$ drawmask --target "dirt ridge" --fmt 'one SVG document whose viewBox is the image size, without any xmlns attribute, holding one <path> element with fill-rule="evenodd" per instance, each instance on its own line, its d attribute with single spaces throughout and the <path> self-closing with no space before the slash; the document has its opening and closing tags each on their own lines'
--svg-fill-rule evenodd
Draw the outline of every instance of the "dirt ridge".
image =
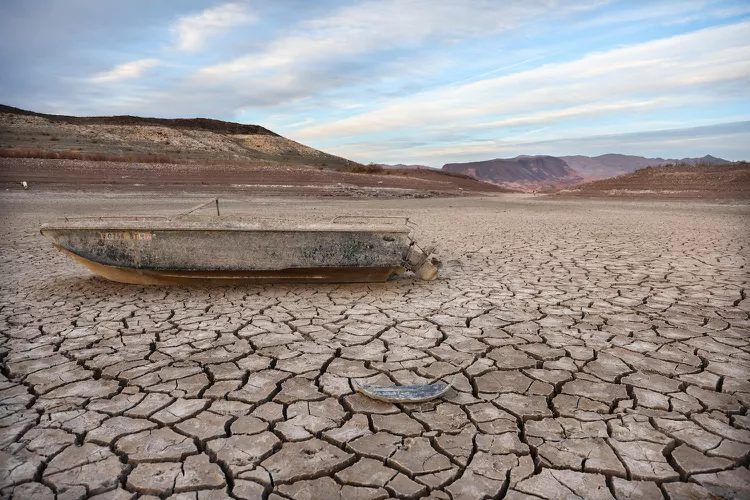
<svg viewBox="0 0 750 500">
<path fill-rule="evenodd" d="M 750 198 L 750 162 L 736 162 L 729 164 L 705 165 L 695 165 L 680 163 L 643 168 L 634 172 L 611 178 L 589 182 L 561 191 L 559 195 L 566 196 L 621 197 L 643 197 L 718 198 Z"/>
<path fill-rule="evenodd" d="M 129 115 L 95 116 L 86 116 L 82 117 L 76 116 L 41 113 L 0 104 L 0 113 L 6 113 L 19 115 L 40 117 L 55 122 L 82 125 L 155 125 L 180 128 L 205 130 L 217 133 L 230 134 L 266 135 L 282 137 L 278 134 L 260 125 L 238 123 L 206 118 L 166 118 L 144 117 Z"/>
</svg>

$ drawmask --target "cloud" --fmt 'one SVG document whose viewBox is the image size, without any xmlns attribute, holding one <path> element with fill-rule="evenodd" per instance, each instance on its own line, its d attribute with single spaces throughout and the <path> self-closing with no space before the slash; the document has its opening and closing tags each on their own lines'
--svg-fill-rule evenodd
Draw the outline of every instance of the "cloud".
<svg viewBox="0 0 750 500">
<path fill-rule="evenodd" d="M 649 109 L 659 106 L 678 103 L 687 104 L 687 100 L 671 98 L 658 98 L 660 99 L 630 100 L 578 105 L 526 114 L 521 114 L 517 116 L 486 122 L 465 125 L 463 129 L 483 129 L 509 127 L 536 124 L 547 124 L 565 119 L 610 113 L 624 112 Z"/>
<path fill-rule="evenodd" d="M 659 2 L 651 2 L 645 9 L 643 4 L 635 2 L 623 2 L 613 10 L 605 10 L 602 15 L 592 17 L 575 23 L 576 27 L 580 29 L 589 29 L 602 27 L 611 28 L 621 25 L 630 26 L 642 23 L 658 23 L 665 26 L 683 24 L 698 21 L 705 21 L 711 19 L 724 19 L 735 16 L 743 15 L 748 12 L 748 6 L 738 5 L 724 6 L 720 0 L 663 0 Z"/>
<path fill-rule="evenodd" d="M 294 27 L 293 33 L 278 38 L 269 43 L 265 49 L 200 69 L 191 80 L 194 86 L 227 88 L 255 104 L 272 104 L 304 97 L 355 79 L 351 73 L 364 74 L 362 57 L 397 49 L 408 51 L 428 42 L 450 45 L 460 40 L 472 37 L 484 37 L 513 29 L 531 20 L 538 21 L 547 14 L 559 18 L 576 11 L 590 8 L 598 3 L 592 0 L 576 0 L 559 5 L 555 2 L 514 0 L 505 2 L 490 0 L 478 0 L 469 3 L 450 0 L 377 0 L 343 7 L 324 17 L 305 21 Z M 372 71 L 373 58 L 366 67 Z"/>
<path fill-rule="evenodd" d="M 96 83 L 112 83 L 136 78 L 140 76 L 147 70 L 160 64 L 159 59 L 150 58 L 146 58 L 125 63 L 118 65 L 107 71 L 98 73 L 90 77 L 89 80 Z"/>
<path fill-rule="evenodd" d="M 231 28 L 254 21 L 256 17 L 248 12 L 246 5 L 235 2 L 231 2 L 203 10 L 201 13 L 181 17 L 175 22 L 172 29 L 177 38 L 176 45 L 179 50 L 190 52 L 199 50 L 203 47 L 209 37 L 214 36 Z"/>
<path fill-rule="evenodd" d="M 649 7 L 609 0 L 525 0 L 456 2 L 452 0 L 334 0 L 303 9 L 290 8 L 296 1 L 281 5 L 245 0 L 212 0 L 196 8 L 166 3 L 144 15 L 140 6 L 122 7 L 119 24 L 102 26 L 87 34 L 66 25 L 66 32 L 78 33 L 76 43 L 61 43 L 58 52 L 34 48 L 39 64 L 22 64 L 24 57 L 8 61 L 16 68 L 0 84 L 10 103 L 80 114 L 117 113 L 174 116 L 204 116 L 258 123 L 314 146 L 366 161 L 407 161 L 430 154 L 435 163 L 462 153 L 491 156 L 519 144 L 569 137 L 574 138 L 750 119 L 750 26 L 745 5 L 732 0 L 659 1 Z M 95 15 L 80 9 L 69 16 L 92 27 Z M 36 18 L 32 8 L 22 31 L 29 32 Z M 683 21 L 706 12 L 705 22 Z M 132 61 L 112 68 L 112 53 L 121 54 L 114 62 Z M 257 20 L 252 30 L 236 27 Z"/>
<path fill-rule="evenodd" d="M 413 129 L 427 135 L 431 130 L 462 129 L 485 119 L 487 129 L 507 127 L 525 122 L 536 123 L 558 120 L 613 107 L 613 96 L 625 103 L 632 101 L 634 111 L 643 102 L 658 99 L 665 105 L 677 97 L 685 97 L 697 93 L 703 96 L 725 94 L 727 86 L 734 86 L 736 92 L 746 95 L 750 84 L 750 45 L 747 41 L 748 21 L 600 52 L 592 53 L 575 60 L 543 65 L 533 69 L 464 84 L 446 86 L 384 103 L 375 110 L 299 130 L 292 135 L 301 140 L 343 138 Z M 609 111 L 628 111 L 627 105 Z"/>
</svg>

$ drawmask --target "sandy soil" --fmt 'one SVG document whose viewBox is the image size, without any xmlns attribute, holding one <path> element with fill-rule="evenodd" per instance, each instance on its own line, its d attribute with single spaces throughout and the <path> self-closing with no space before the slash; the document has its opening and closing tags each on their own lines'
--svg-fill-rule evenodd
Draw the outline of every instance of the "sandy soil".
<svg viewBox="0 0 750 500">
<path fill-rule="evenodd" d="M 38 234 L 39 223 L 58 216 L 109 213 L 174 214 L 198 201 L 203 194 L 13 192 L 0 193 L 0 496 L 4 498 L 86 498 L 131 498 L 134 493 L 179 499 L 258 498 L 560 498 L 561 494 L 583 498 L 747 498 L 750 494 L 750 381 L 750 301 L 747 291 L 750 206 L 709 203 L 563 200 L 515 195 L 432 199 L 344 200 L 225 195 L 224 213 L 259 215 L 407 214 L 418 224 L 417 239 L 434 245 L 446 264 L 438 282 L 418 282 L 407 276 L 386 284 L 166 288 L 119 285 L 96 279 L 58 253 Z M 443 400 L 421 405 L 380 404 L 355 393 L 350 379 L 383 384 L 416 382 L 455 375 L 455 386 Z"/>
</svg>

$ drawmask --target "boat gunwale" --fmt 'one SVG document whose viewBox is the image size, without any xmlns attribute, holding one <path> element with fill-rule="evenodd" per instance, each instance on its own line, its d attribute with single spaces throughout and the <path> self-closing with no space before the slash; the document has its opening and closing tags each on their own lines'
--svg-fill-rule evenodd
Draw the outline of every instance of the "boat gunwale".
<svg viewBox="0 0 750 500">
<path fill-rule="evenodd" d="M 160 227 L 149 224 L 126 224 L 120 225 L 107 224 L 87 225 L 68 223 L 47 223 L 40 226 L 40 232 L 51 231 L 141 231 L 168 232 L 262 232 L 285 233 L 323 232 L 332 233 L 391 233 L 408 234 L 412 230 L 406 226 L 364 226 L 331 224 L 321 225 L 300 225 L 284 227 L 243 226 L 227 226 L 213 227 L 206 224 L 202 225 L 191 225 Z M 176 222 L 171 220 L 165 220 L 162 222 Z"/>
</svg>

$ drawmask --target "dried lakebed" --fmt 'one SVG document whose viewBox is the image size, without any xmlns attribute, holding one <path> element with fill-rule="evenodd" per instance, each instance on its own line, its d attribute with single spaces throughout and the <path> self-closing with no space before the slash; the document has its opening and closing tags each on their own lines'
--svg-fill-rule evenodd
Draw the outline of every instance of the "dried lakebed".
<svg viewBox="0 0 750 500">
<path fill-rule="evenodd" d="M 121 285 L 96 279 L 58 253 L 38 234 L 38 224 L 57 215 L 112 211 L 170 214 L 196 200 L 29 192 L 0 194 L 0 357 L 0 496 L 4 498 L 297 498 L 699 498 L 712 494 L 733 499 L 750 496 L 750 381 L 748 270 L 748 207 L 694 203 L 566 201 L 507 196 L 487 198 L 363 201 L 259 199 L 229 201 L 229 211 L 259 215 L 289 214 L 299 210 L 333 216 L 341 213 L 408 214 L 419 224 L 419 241 L 433 242 L 446 264 L 440 280 L 426 283 L 406 278 L 385 284 L 166 288 Z M 369 400 L 354 391 L 349 379 L 378 384 L 419 382 L 456 374 L 453 389 L 442 400 L 416 405 L 395 405 Z"/>
</svg>

